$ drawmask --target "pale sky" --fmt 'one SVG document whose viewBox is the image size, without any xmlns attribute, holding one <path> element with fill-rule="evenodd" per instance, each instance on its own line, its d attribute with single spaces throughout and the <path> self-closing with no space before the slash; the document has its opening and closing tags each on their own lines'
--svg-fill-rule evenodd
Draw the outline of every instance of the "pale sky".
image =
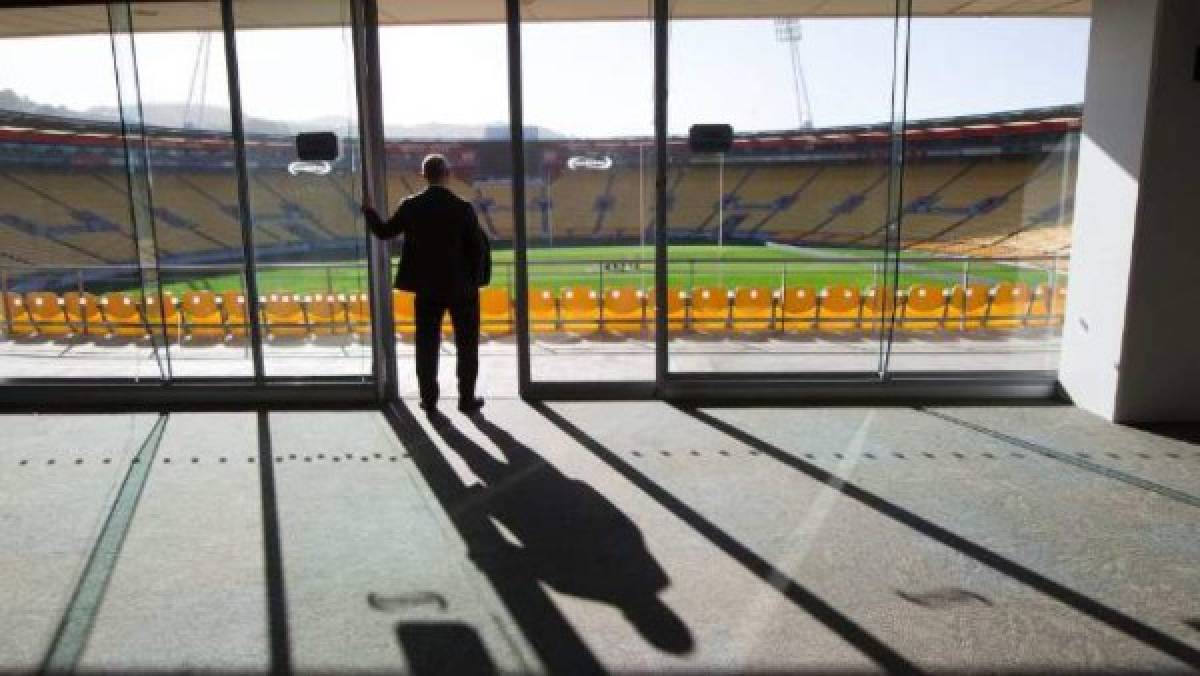
<svg viewBox="0 0 1200 676">
<path fill-rule="evenodd" d="M 915 19 L 912 24 L 909 120 L 1082 102 L 1089 23 L 1084 19 Z M 581 137 L 652 134 L 651 29 L 649 22 L 527 24 L 523 31 L 526 123 Z M 738 132 L 795 128 L 797 115 L 789 47 L 777 41 L 772 20 L 731 21 L 680 21 L 672 23 L 669 126 L 677 134 L 696 122 L 730 122 Z M 507 72 L 502 24 L 381 28 L 385 117 L 388 125 L 507 123 Z M 349 34 L 337 29 L 244 31 L 238 42 L 245 113 L 252 116 L 292 121 L 331 116 L 354 120 Z M 881 122 L 889 118 L 893 52 L 891 19 L 841 20 L 804 20 L 800 53 L 816 126 Z M 76 110 L 116 104 L 108 36 L 0 40 L 0 89 L 12 89 L 41 103 L 65 105 Z M 147 103 L 185 102 L 202 38 L 194 33 L 137 35 L 142 93 Z M 212 38 L 206 102 L 226 106 L 225 75 L 221 37 Z"/>
</svg>

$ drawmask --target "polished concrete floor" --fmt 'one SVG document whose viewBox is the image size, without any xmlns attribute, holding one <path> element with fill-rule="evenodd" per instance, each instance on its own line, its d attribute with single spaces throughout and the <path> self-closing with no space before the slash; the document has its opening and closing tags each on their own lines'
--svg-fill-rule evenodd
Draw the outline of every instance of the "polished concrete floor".
<svg viewBox="0 0 1200 676">
<path fill-rule="evenodd" d="M 1200 452 L 1196 428 L 1142 430 L 1112 426 L 1070 407 L 908 408 L 683 408 L 660 402 L 531 404 L 497 398 L 472 420 L 453 412 L 431 418 L 409 404 L 394 410 L 3 416 L 0 454 L 0 672 L 70 669 L 115 673 L 173 671 L 353 673 L 827 673 L 831 672 L 1182 673 L 1200 667 Z"/>
</svg>

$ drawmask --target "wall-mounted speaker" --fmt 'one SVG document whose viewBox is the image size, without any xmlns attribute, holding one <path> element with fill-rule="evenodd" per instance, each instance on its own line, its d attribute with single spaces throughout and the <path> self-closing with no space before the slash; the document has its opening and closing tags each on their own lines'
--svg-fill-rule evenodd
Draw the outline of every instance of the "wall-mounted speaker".
<svg viewBox="0 0 1200 676">
<path fill-rule="evenodd" d="M 296 135 L 296 149 L 298 159 L 304 161 L 333 161 L 338 158 L 339 152 L 337 135 L 332 132 L 304 132 Z"/>
<path fill-rule="evenodd" d="M 725 153 L 731 150 L 733 139 L 733 127 L 728 124 L 697 124 L 691 126 L 689 130 L 689 147 L 692 152 L 701 153 Z"/>
</svg>

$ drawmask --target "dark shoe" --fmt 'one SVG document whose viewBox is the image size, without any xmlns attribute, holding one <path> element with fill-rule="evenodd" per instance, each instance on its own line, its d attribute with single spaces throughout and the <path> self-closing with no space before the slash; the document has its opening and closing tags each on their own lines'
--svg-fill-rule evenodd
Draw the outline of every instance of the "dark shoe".
<svg viewBox="0 0 1200 676">
<path fill-rule="evenodd" d="M 472 398 L 461 400 L 458 405 L 458 409 L 465 414 L 471 414 L 480 411 L 483 407 L 485 402 L 482 398 L 472 397 Z"/>
</svg>

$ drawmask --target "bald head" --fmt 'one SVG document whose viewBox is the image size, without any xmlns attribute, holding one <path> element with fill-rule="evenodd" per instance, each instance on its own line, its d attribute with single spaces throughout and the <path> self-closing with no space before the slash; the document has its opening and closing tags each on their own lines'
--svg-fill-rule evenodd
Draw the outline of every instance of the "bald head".
<svg viewBox="0 0 1200 676">
<path fill-rule="evenodd" d="M 425 157 L 422 162 L 422 175 L 430 185 L 438 185 L 444 183 L 449 173 L 449 166 L 445 157 L 440 154 L 430 154 Z"/>
</svg>

